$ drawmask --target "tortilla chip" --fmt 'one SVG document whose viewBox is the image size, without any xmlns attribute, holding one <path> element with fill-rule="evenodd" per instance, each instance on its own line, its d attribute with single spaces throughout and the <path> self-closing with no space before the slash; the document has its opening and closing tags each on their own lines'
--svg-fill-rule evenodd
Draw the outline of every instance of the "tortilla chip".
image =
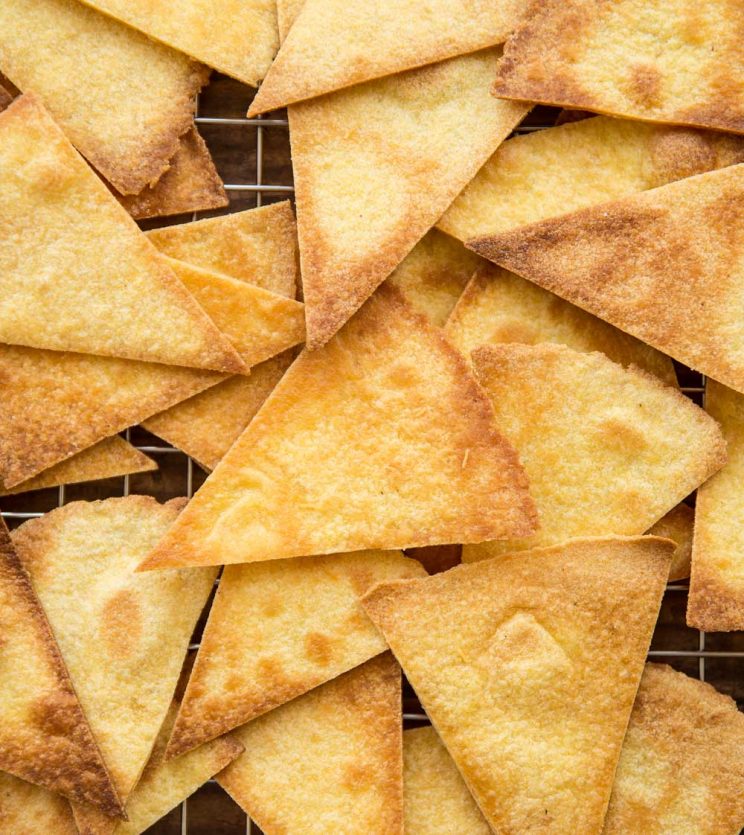
<svg viewBox="0 0 744 835">
<path fill-rule="evenodd" d="M 620 200 L 501 234 L 468 242 L 469 248 L 583 308 L 684 363 L 736 389 L 744 391 L 744 356 L 739 348 L 742 325 L 739 306 L 744 280 L 744 232 L 736 220 L 744 193 L 744 165 L 737 165 L 686 179 Z"/>
<path fill-rule="evenodd" d="M 469 835 L 491 835 L 491 831 L 450 756 L 433 727 L 427 726 L 403 731 L 405 835 L 450 835 L 454 832 L 465 833 Z"/>
<path fill-rule="evenodd" d="M 383 287 L 327 346 L 317 352 L 303 352 L 282 379 L 251 423 L 200 489 L 176 525 L 140 567 L 146 569 L 186 565 L 240 563 L 368 549 L 390 549 L 528 535 L 534 530 L 534 508 L 517 455 L 498 433 L 488 399 L 475 382 L 464 360 L 426 319 L 413 311 L 393 288 Z"/>
<path fill-rule="evenodd" d="M 285 201 L 263 207 L 149 231 L 147 235 L 156 248 L 169 257 L 261 287 L 266 290 L 292 298 L 296 296 L 297 259 L 296 226 L 290 202 Z"/>
<path fill-rule="evenodd" d="M 0 481 L 0 496 L 9 495 L 68 484 L 92 481 L 130 474 L 156 470 L 158 464 L 118 436 L 113 436 L 98 443 L 69 458 L 12 488 L 4 489 Z"/>
<path fill-rule="evenodd" d="M 75 800 L 95 804 L 110 814 L 120 813 L 122 808 L 115 788 L 73 686 L 46 616 L 40 602 L 11 542 L 4 520 L 0 516 L 0 668 L 3 672 L 3 697 L 0 701 L 0 769 Z"/>
<path fill-rule="evenodd" d="M 212 0 L 189 0 L 185 3 L 174 3 L 169 0 L 82 0 L 88 5 L 203 63 L 252 87 L 256 87 L 271 65 L 278 48 L 276 0 L 221 0 L 217 3 Z"/>
<path fill-rule="evenodd" d="M 708 379 L 706 383 L 705 407 L 709 414 L 720 423 L 728 446 L 729 457 L 725 467 L 718 474 L 699 489 L 696 502 L 691 578 L 687 615 L 687 624 L 705 631 L 727 631 L 744 629 L 744 532 L 742 526 L 744 515 L 741 488 L 744 475 L 744 396 Z"/>
<path fill-rule="evenodd" d="M 731 698 L 718 692 L 708 684 L 690 678 L 666 665 L 648 664 L 645 669 L 624 741 L 603 835 L 625 835 L 636 832 L 645 835 L 665 835 L 669 833 L 694 832 L 698 835 L 724 835 L 740 831 L 744 825 L 744 718 Z"/>
<path fill-rule="evenodd" d="M 213 587 L 216 570 L 167 572 L 150 575 L 135 574 L 132 570 L 172 523 L 184 503 L 180 499 L 162 506 L 150 497 L 131 496 L 102 502 L 74 502 L 22 525 L 13 534 L 14 543 L 46 610 L 83 707 L 90 722 L 121 799 L 126 802 L 150 756 L 153 745 L 170 706 L 193 629 Z M 82 832 L 110 833 L 116 822 L 87 806 L 75 805 L 75 817 Z"/>
<path fill-rule="evenodd" d="M 286 371 L 293 359 L 293 352 L 286 352 L 251 368 L 250 377 L 237 375 L 143 421 L 143 427 L 193 458 L 206 471 L 214 469 L 253 418 Z"/>
<path fill-rule="evenodd" d="M 308 331 L 308 345 L 313 350 L 326 342 L 399 264 L 527 112 L 529 107 L 495 100 L 488 89 L 501 50 L 491 49 L 353 88 L 289 108 L 289 119 L 303 284 Z"/>
<path fill-rule="evenodd" d="M 380 584 L 362 600 L 371 619 L 380 628 L 491 827 L 497 832 L 551 831 L 587 835 L 601 831 L 617 761 L 662 598 L 673 549 L 672 543 L 656 538 L 608 537 L 513 554 L 473 565 L 464 565 L 430 578 Z"/>
<path fill-rule="evenodd" d="M 419 242 L 389 277 L 388 282 L 396 287 L 416 310 L 425 315 L 434 325 L 443 326 L 454 306 L 474 272 L 483 261 L 450 237 L 432 228 Z"/>
<path fill-rule="evenodd" d="M 498 233 L 659 186 L 696 174 L 744 161 L 744 139 L 708 131 L 660 126 L 603 117 L 597 117 L 515 137 L 502 144 L 444 214 L 436 226 L 460 240 Z"/>
<path fill-rule="evenodd" d="M 0 115 L 0 220 L 5 230 L 0 256 L 1 292 L 0 299 L 0 341 L 62 351 L 74 351 L 235 372 L 243 369 L 239 357 L 101 181 L 84 162 L 36 99 L 23 95 Z"/>
<path fill-rule="evenodd" d="M 634 367 L 624 369 L 599 353 L 580 353 L 560 345 L 545 343 L 536 346 L 510 345 L 482 347 L 472 354 L 477 377 L 493 402 L 497 424 L 517 450 L 529 479 L 530 491 L 536 502 L 540 526 L 536 534 L 522 540 L 465 545 L 462 560 L 467 562 L 525 548 L 556 544 L 574 537 L 615 534 L 632 536 L 646 531 L 726 462 L 725 444 L 718 425 L 683 394 Z"/>
<path fill-rule="evenodd" d="M 616 0 L 610 4 L 592 0 L 548 0 L 535 4 L 521 26 L 508 40 L 493 91 L 497 96 L 602 112 L 646 121 L 714 128 L 744 133 L 744 74 L 739 26 L 741 10 L 737 3 L 721 2 L 696 3 L 691 0 L 678 0 L 650 5 L 642 0 Z"/>
<path fill-rule="evenodd" d="M 136 195 L 115 195 L 131 216 L 137 220 L 221 208 L 229 205 L 229 200 L 205 142 L 194 127 L 181 137 L 179 147 L 171 161 L 171 166 L 153 187 L 147 187 Z"/>
<path fill-rule="evenodd" d="M 670 582 L 681 580 L 690 577 L 694 519 L 695 513 L 692 508 L 682 502 L 667 513 L 647 531 L 648 534 L 673 540 L 677 546 L 674 553 L 669 578 Z"/>
<path fill-rule="evenodd" d="M 280 44 L 283 43 L 290 29 L 300 12 L 304 4 L 305 0 L 277 0 L 277 10 L 278 24 Z"/>
<path fill-rule="evenodd" d="M 161 179 L 178 149 L 180 136 L 193 126 L 195 96 L 208 79 L 208 69 L 191 61 L 187 56 L 164 47 L 135 31 L 72 0 L 4 0 L 0 9 L 0 69 L 20 90 L 37 95 L 82 154 L 122 194 L 138 194 Z"/>
<path fill-rule="evenodd" d="M 456 12 L 450 0 L 431 0 L 423 12 L 417 0 L 378 0 L 373 9 L 363 0 L 305 0 L 284 40 L 277 56 L 249 109 L 249 117 L 365 82 L 431 64 L 503 43 L 522 17 L 527 4 L 526 0 L 504 0 L 486 5 L 476 0 L 460 0 Z"/>
<path fill-rule="evenodd" d="M 354 821 L 354 831 L 390 835 L 403 835 L 402 758 L 402 730 L 400 669 L 388 652 L 242 727 L 236 734 L 246 751 L 216 779 L 264 832 L 315 835 L 349 831 L 349 822 Z"/>
<path fill-rule="evenodd" d="M 555 342 L 583 352 L 600 351 L 624 367 L 633 364 L 656 376 L 669 385 L 677 385 L 677 377 L 671 359 L 647 345 L 577 307 L 508 271 L 492 265 L 487 265 L 479 269 L 463 293 L 446 324 L 445 331 L 455 346 L 466 356 L 482 344 L 516 343 L 534 345 L 543 342 Z"/>
<path fill-rule="evenodd" d="M 44 832 L 53 835 L 78 835 L 78 830 L 75 824 L 70 805 L 63 797 L 40 787 L 0 772 L 0 831 L 14 835 L 39 835 Z"/>
<path fill-rule="evenodd" d="M 377 583 L 386 580 L 426 576 L 421 565 L 397 552 L 374 551 L 273 561 L 245 566 L 230 566 L 225 569 L 169 745 L 168 756 L 178 756 L 289 701 L 383 652 L 387 645 L 361 609 L 359 598 Z"/>
</svg>

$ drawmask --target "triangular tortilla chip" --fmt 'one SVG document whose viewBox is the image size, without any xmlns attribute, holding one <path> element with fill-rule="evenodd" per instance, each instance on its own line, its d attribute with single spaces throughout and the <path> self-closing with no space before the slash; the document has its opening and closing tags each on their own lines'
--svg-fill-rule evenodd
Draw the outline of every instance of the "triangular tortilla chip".
<svg viewBox="0 0 744 835">
<path fill-rule="evenodd" d="M 512 554 L 423 579 L 381 584 L 362 600 L 367 612 L 384 635 L 494 832 L 552 831 L 587 835 L 600 832 L 623 739 L 664 591 L 674 545 L 658 538 L 602 538 Z"/>
<path fill-rule="evenodd" d="M 671 359 L 622 331 L 516 275 L 492 265 L 479 269 L 463 293 L 446 324 L 445 331 L 456 347 L 466 356 L 479 346 L 486 344 L 517 343 L 532 345 L 544 342 L 556 342 L 583 352 L 600 351 L 622 366 L 634 364 L 658 377 L 670 386 L 678 384 Z"/>
<path fill-rule="evenodd" d="M 177 571 L 146 575 L 134 573 L 134 568 L 174 521 L 183 503 L 180 499 L 162 506 L 150 497 L 131 496 L 99 502 L 75 502 L 28 522 L 14 532 L 13 541 L 46 610 L 82 704 L 122 800 L 126 803 L 146 764 L 173 697 L 190 638 L 216 577 L 216 570 Z M 116 822 L 87 806 L 74 807 L 78 825 L 93 833 L 109 833 Z"/>
<path fill-rule="evenodd" d="M 433 727 L 428 726 L 403 731 L 405 835 L 450 835 L 455 832 L 470 835 L 491 835 L 491 831 L 450 756 Z"/>
<path fill-rule="evenodd" d="M 692 508 L 682 502 L 667 513 L 646 532 L 650 535 L 671 539 L 676 545 L 669 577 L 670 582 L 688 578 L 690 573 L 693 537 L 693 530 L 695 513 Z"/>
<path fill-rule="evenodd" d="M 276 0 L 221 0 L 217 3 L 212 0 L 189 0 L 175 4 L 169 0 L 84 0 L 85 3 L 165 44 L 250 86 L 256 87 L 269 68 L 278 48 Z"/>
<path fill-rule="evenodd" d="M 69 803 L 61 796 L 45 789 L 0 772 L 0 831 L 14 835 L 39 835 L 44 832 L 53 835 L 79 835 Z"/>
<path fill-rule="evenodd" d="M 693 175 L 744 161 L 744 138 L 707 131 L 659 126 L 605 117 L 596 117 L 515 137 L 503 143 L 443 215 L 436 226 L 460 240 L 494 234 L 656 187 Z"/>
<path fill-rule="evenodd" d="M 683 394 L 634 367 L 624 369 L 599 353 L 579 353 L 561 345 L 545 343 L 535 346 L 505 345 L 480 348 L 472 354 L 477 377 L 494 404 L 497 424 L 517 450 L 529 479 L 530 489 L 538 509 L 539 529 L 533 536 L 517 541 L 464 546 L 463 561 L 490 557 L 513 550 L 558 543 L 574 537 L 611 534 L 640 535 L 722 466 L 726 459 L 725 444 L 718 425 Z"/>
<path fill-rule="evenodd" d="M 296 226 L 290 202 L 285 201 L 263 207 L 149 231 L 147 235 L 156 248 L 166 256 L 256 285 L 272 292 L 292 298 L 296 296 L 297 257 Z"/>
<path fill-rule="evenodd" d="M 251 368 L 250 377 L 237 375 L 141 422 L 143 427 L 193 458 L 201 467 L 208 471 L 214 469 L 253 418 L 286 371 L 293 359 L 293 352 L 286 352 Z"/>
<path fill-rule="evenodd" d="M 209 71 L 182 54 L 158 44 L 143 35 L 72 0 L 4 0 L 0 8 L 0 69 L 21 91 L 36 93 L 81 153 L 123 194 L 137 194 L 157 181 L 168 170 L 170 161 L 178 150 L 180 136 L 193 126 L 195 96 L 208 79 Z"/>
<path fill-rule="evenodd" d="M 142 565 L 143 569 L 187 565 L 236 563 L 369 549 L 389 549 L 527 535 L 534 530 L 534 508 L 517 455 L 498 433 L 489 400 L 475 382 L 464 360 L 433 325 L 413 311 L 393 288 L 383 287 L 330 343 L 317 352 L 302 352 L 252 421 L 201 488 L 175 526 Z"/>
<path fill-rule="evenodd" d="M 249 110 L 251 116 L 348 87 L 503 43 L 522 17 L 527 4 L 526 0 L 499 0 L 485 5 L 477 0 L 431 0 L 424 11 L 415 0 L 378 0 L 372 9 L 366 0 L 305 0 L 282 44 L 281 48 Z"/>
<path fill-rule="evenodd" d="M 729 458 L 723 469 L 699 489 L 696 501 L 691 577 L 687 614 L 688 625 L 707 631 L 727 631 L 744 629 L 744 501 L 742 495 L 742 487 L 744 476 L 744 396 L 708 379 L 706 383 L 705 407 L 709 414 L 720 423 L 728 446 Z"/>
<path fill-rule="evenodd" d="M 402 731 L 400 669 L 390 655 L 386 653 L 248 724 L 234 734 L 245 747 L 245 753 L 217 777 L 219 783 L 266 833 L 286 833 L 290 835 L 319 835 L 348 831 L 352 820 L 355 832 L 403 834 Z"/>
<path fill-rule="evenodd" d="M 158 464 L 118 436 L 105 439 L 12 488 L 5 489 L 0 480 L 0 496 L 20 493 L 68 484 L 98 480 L 130 474 L 156 470 Z"/>
<path fill-rule="evenodd" d="M 13 546 L 4 521 L 0 518 L 0 671 L 3 683 L 3 696 L 0 702 L 0 769 L 76 800 L 95 804 L 111 815 L 121 812 L 120 801 L 73 686 L 42 606 Z"/>
<path fill-rule="evenodd" d="M 493 91 L 497 96 L 602 112 L 647 121 L 699 126 L 744 133 L 744 73 L 740 34 L 740 8 L 737 2 L 698 2 L 686 0 L 650 4 L 637 0 L 617 0 L 607 3 L 590 0 L 543 0 L 534 4 L 523 24 L 508 40 Z"/>
<path fill-rule="evenodd" d="M 345 90 L 289 108 L 289 118 L 304 296 L 307 307 L 308 346 L 313 349 L 325 343 L 398 265 L 528 111 L 527 106 L 497 101 L 488 92 L 500 51 L 491 49 Z"/>
<path fill-rule="evenodd" d="M 572 302 L 688 365 L 736 389 L 744 391 L 744 360 L 739 349 L 742 331 L 739 301 L 744 283 L 744 230 L 737 221 L 739 204 L 744 197 L 744 163 L 686 179 L 620 200 L 490 237 L 468 241 L 468 246 L 487 258 Z"/>
<path fill-rule="evenodd" d="M 167 755 L 177 756 L 265 713 L 383 652 L 387 645 L 362 610 L 358 599 L 377 583 L 388 580 L 426 576 L 421 565 L 397 552 L 369 552 L 280 560 L 245 566 L 228 566 L 223 574 L 181 706 Z"/>
<path fill-rule="evenodd" d="M 36 99 L 23 95 L 0 115 L 0 220 L 5 231 L 0 249 L 0 341 L 56 350 L 66 350 L 229 371 L 243 370 L 239 357 L 101 181 L 84 162 Z"/>
<path fill-rule="evenodd" d="M 643 675 L 621 753 L 603 835 L 627 835 L 634 832 L 649 835 L 690 832 L 700 835 L 726 835 L 739 832 L 744 826 L 744 718 L 731 698 L 718 692 L 709 685 L 691 678 L 664 665 L 648 664 Z"/>
</svg>

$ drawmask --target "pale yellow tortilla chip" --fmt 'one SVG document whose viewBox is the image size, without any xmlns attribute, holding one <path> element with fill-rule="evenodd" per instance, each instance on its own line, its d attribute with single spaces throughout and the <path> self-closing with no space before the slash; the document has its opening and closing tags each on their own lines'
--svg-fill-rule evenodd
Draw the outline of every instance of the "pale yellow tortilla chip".
<svg viewBox="0 0 744 835">
<path fill-rule="evenodd" d="M 78 483 L 155 470 L 158 464 L 117 435 L 103 440 L 42 472 L 38 475 L 19 484 L 12 488 L 5 489 L 0 481 L 0 496 L 9 495 L 74 483 Z"/>
<path fill-rule="evenodd" d="M 169 257 L 250 283 L 272 292 L 292 298 L 296 296 L 297 258 L 296 226 L 290 202 L 285 201 L 263 207 L 149 231 L 147 235 L 156 248 Z"/>
<path fill-rule="evenodd" d="M 74 0 L 4 0 L 0 9 L 0 69 L 23 93 L 36 93 L 81 153 L 123 194 L 139 194 L 147 185 L 153 185 L 167 171 L 179 145 L 179 137 L 193 126 L 195 96 L 210 76 L 207 68 Z"/>
<path fill-rule="evenodd" d="M 605 117 L 596 117 L 515 137 L 502 144 L 444 214 L 436 226 L 460 240 L 498 233 L 659 186 L 696 174 L 744 161 L 744 138 L 714 132 L 654 125 Z"/>
<path fill-rule="evenodd" d="M 744 718 L 731 698 L 718 692 L 709 685 L 691 678 L 664 665 L 648 664 L 643 675 L 621 753 L 608 812 L 603 831 L 604 835 L 627 835 L 632 832 L 650 835 L 690 832 L 696 835 L 732 835 L 744 828 Z"/>
<path fill-rule="evenodd" d="M 421 565 L 397 552 L 374 551 L 273 561 L 225 568 L 169 745 L 168 756 L 178 756 L 289 701 L 383 652 L 387 645 L 362 610 L 359 599 L 377 583 L 388 580 L 426 576 Z"/>
<path fill-rule="evenodd" d="M 79 835 L 69 804 L 62 796 L 4 773 L 0 772 L 0 831 L 14 835 L 40 835 L 45 832 L 51 835 Z"/>
<path fill-rule="evenodd" d="M 99 502 L 75 502 L 24 524 L 13 533 L 14 544 L 48 614 L 75 687 L 122 801 L 126 801 L 144 769 L 171 702 L 193 629 L 213 587 L 216 570 L 177 571 L 146 575 L 135 573 L 134 568 L 174 521 L 183 503 L 180 499 L 162 506 L 150 497 L 131 496 Z M 85 832 L 110 833 L 117 822 L 86 806 L 75 805 L 77 825 Z"/>
<path fill-rule="evenodd" d="M 677 385 L 676 373 L 670 358 L 613 326 L 516 275 L 493 265 L 487 265 L 478 270 L 460 298 L 446 324 L 445 331 L 455 346 L 466 356 L 479 346 L 486 344 L 516 343 L 532 345 L 544 342 L 555 342 L 583 352 L 600 351 L 622 366 L 634 364 L 658 377 L 669 385 Z"/>
<path fill-rule="evenodd" d="M 424 317 L 415 313 L 393 288 L 383 286 L 336 338 L 318 351 L 301 353 L 250 424 L 203 485 L 175 526 L 140 567 L 146 569 L 185 565 L 224 564 L 370 549 L 389 549 L 527 535 L 534 530 L 534 508 L 517 455 L 498 433 L 489 400 L 475 382 L 464 359 Z"/>
<path fill-rule="evenodd" d="M 120 813 L 122 808 L 117 792 L 77 696 L 44 610 L 11 542 L 4 520 L 0 516 L 0 668 L 3 684 L 3 695 L 0 701 L 0 769 L 78 801 L 96 804 L 110 815 Z"/>
<path fill-rule="evenodd" d="M 403 731 L 405 835 L 450 835 L 454 832 L 470 835 L 490 835 L 492 831 L 486 822 L 450 756 L 432 726 Z"/>
<path fill-rule="evenodd" d="M 669 577 L 670 582 L 688 578 L 690 573 L 693 537 L 693 530 L 695 513 L 693 509 L 682 502 L 667 513 L 647 531 L 648 534 L 670 539 L 675 542 L 676 546 Z"/>
<path fill-rule="evenodd" d="M 632 366 L 626 370 L 599 353 L 580 353 L 561 345 L 545 343 L 536 346 L 508 345 L 482 347 L 472 354 L 477 378 L 493 402 L 498 426 L 516 449 L 529 478 L 530 491 L 538 508 L 538 533 L 521 540 L 464 546 L 463 562 L 486 558 L 513 550 L 558 543 L 574 537 L 611 534 L 640 535 L 725 464 L 727 449 L 719 427 L 708 415 L 677 390 Z"/>
<path fill-rule="evenodd" d="M 708 379 L 706 383 L 705 407 L 709 414 L 720 423 L 728 448 L 729 458 L 723 469 L 699 489 L 696 502 L 690 590 L 688 599 L 687 624 L 705 631 L 727 631 L 744 629 L 744 504 L 742 498 L 742 487 L 744 476 L 744 396 Z"/>
<path fill-rule="evenodd" d="M 149 36 L 254 88 L 269 69 L 278 47 L 276 0 L 190 0 L 174 3 L 169 0 L 82 0 L 88 5 L 139 30 Z"/>
<path fill-rule="evenodd" d="M 528 106 L 497 101 L 488 91 L 500 50 L 490 49 L 352 88 L 289 108 L 289 116 L 302 276 L 310 349 L 317 348 L 329 339 L 377 287 L 393 271 L 528 111 Z"/>
<path fill-rule="evenodd" d="M 467 245 L 480 254 L 607 321 L 688 365 L 738 390 L 744 390 L 744 357 L 741 298 L 744 281 L 744 230 L 737 220 L 744 189 L 744 163 L 699 175 L 619 200 L 489 237 L 470 240 Z"/>
<path fill-rule="evenodd" d="M 402 730 L 400 668 L 386 653 L 248 724 L 234 734 L 245 747 L 245 752 L 217 777 L 218 782 L 255 821 L 266 835 L 325 835 L 332 832 L 354 832 L 403 835 Z"/>
<path fill-rule="evenodd" d="M 368 614 L 383 634 L 494 832 L 520 833 L 542 831 L 595 835 L 601 828 L 624 735 L 662 598 L 674 546 L 668 541 L 649 537 L 582 540 L 465 566 L 432 577 L 379 585 L 362 600 Z"/>
<path fill-rule="evenodd" d="M 0 341 L 62 351 L 73 351 L 234 372 L 244 370 L 239 357 L 101 181 L 83 161 L 36 98 L 23 95 L 0 114 L 0 218 L 4 231 L 0 249 Z"/>
<path fill-rule="evenodd" d="M 690 0 L 673 0 L 650 4 L 644 0 L 615 0 L 609 3 L 593 0 L 545 0 L 534 4 L 523 24 L 508 40 L 493 91 L 497 96 L 602 112 L 647 121 L 707 127 L 744 133 L 744 69 L 740 34 L 741 8 L 737 2 L 717 0 L 701 3 Z"/>
<path fill-rule="evenodd" d="M 293 359 L 293 352 L 286 352 L 251 368 L 250 376 L 237 375 L 175 405 L 141 422 L 143 427 L 193 458 L 201 467 L 208 471 L 214 469 L 253 418 L 286 371 Z"/>
<path fill-rule="evenodd" d="M 249 110 L 251 116 L 348 87 L 503 43 L 523 16 L 528 0 L 498 0 L 485 4 L 476 0 L 430 0 L 424 10 L 416 0 L 379 0 L 373 6 L 364 0 L 306 0 L 300 10 L 289 9 L 290 18 L 296 14 L 283 40 L 281 48 Z"/>
</svg>

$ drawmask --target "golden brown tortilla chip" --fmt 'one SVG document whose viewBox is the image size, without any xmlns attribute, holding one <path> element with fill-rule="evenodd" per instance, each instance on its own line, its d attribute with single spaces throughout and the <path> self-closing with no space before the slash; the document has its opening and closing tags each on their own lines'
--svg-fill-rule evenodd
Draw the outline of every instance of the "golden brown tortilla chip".
<svg viewBox="0 0 744 835">
<path fill-rule="evenodd" d="M 624 369 L 599 353 L 579 353 L 561 345 L 545 343 L 536 346 L 506 345 L 483 347 L 472 353 L 477 378 L 493 402 L 497 424 L 518 452 L 529 479 L 530 490 L 538 509 L 539 529 L 535 535 L 518 541 L 485 543 L 463 547 L 463 558 L 466 562 L 524 548 L 555 544 L 574 537 L 611 534 L 626 535 L 642 534 L 722 466 L 726 459 L 725 444 L 718 424 L 677 390 L 663 385 L 658 379 L 633 367 Z"/>
<path fill-rule="evenodd" d="M 5 489 L 0 481 L 0 496 L 20 493 L 68 484 L 85 482 L 149 471 L 158 469 L 156 463 L 119 436 L 114 436 L 103 440 L 21 483 L 12 488 Z"/>
<path fill-rule="evenodd" d="M 289 118 L 303 284 L 310 349 L 323 345 L 399 264 L 527 112 L 527 106 L 494 100 L 488 88 L 501 50 L 491 49 L 358 86 L 289 108 Z"/>
<path fill-rule="evenodd" d="M 262 207 L 149 231 L 147 235 L 156 248 L 169 257 L 261 287 L 272 292 L 292 298 L 296 296 L 297 257 L 296 226 L 290 202 L 285 201 Z"/>
<path fill-rule="evenodd" d="M 3 676 L 3 696 L 0 702 L 0 769 L 75 800 L 95 804 L 110 814 L 121 813 L 120 800 L 77 696 L 44 610 L 11 542 L 4 520 L 0 516 L 0 666 Z"/>
<path fill-rule="evenodd" d="M 441 61 L 503 43 L 523 15 L 528 0 L 500 0 L 486 4 L 473 0 L 431 0 L 424 11 L 416 0 L 378 0 L 372 8 L 366 0 L 305 0 L 284 38 L 279 52 L 248 111 L 251 116 L 368 81 Z"/>
<path fill-rule="evenodd" d="M 744 505 L 742 499 L 742 487 L 744 475 L 744 396 L 708 379 L 706 383 L 705 407 L 709 414 L 720 423 L 728 448 L 729 458 L 723 469 L 699 489 L 696 502 L 691 577 L 687 614 L 688 625 L 707 631 L 727 631 L 744 629 Z"/>
<path fill-rule="evenodd" d="M 688 365 L 736 389 L 744 391 L 744 356 L 739 347 L 742 331 L 740 300 L 744 283 L 744 230 L 737 220 L 744 189 L 744 163 L 689 178 L 619 200 L 497 235 L 468 241 L 468 246 L 491 260 L 596 315 Z"/>
<path fill-rule="evenodd" d="M 23 92 L 36 94 L 81 153 L 122 194 L 138 194 L 161 179 L 178 149 L 180 136 L 193 126 L 195 96 L 210 76 L 207 68 L 74 0 L 4 0 L 0 8 L 0 70 Z"/>
<path fill-rule="evenodd" d="M 87 4 L 153 38 L 253 87 L 264 77 L 276 53 L 278 46 L 276 0 L 196 0 L 174 3 L 169 0 L 82 0 Z"/>
<path fill-rule="evenodd" d="M 696 174 L 744 161 L 744 138 L 714 132 L 653 125 L 605 117 L 597 117 L 515 137 L 503 143 L 456 199 L 437 224 L 440 229 L 461 240 L 494 234 L 656 187 Z"/>
<path fill-rule="evenodd" d="M 648 534 L 669 539 L 675 542 L 676 546 L 672 561 L 669 578 L 669 582 L 689 578 L 690 572 L 693 536 L 694 517 L 695 513 L 692 508 L 682 502 L 667 513 L 647 531 Z"/>
<path fill-rule="evenodd" d="M 409 307 L 394 288 L 382 287 L 336 338 L 318 351 L 301 353 L 251 423 L 213 472 L 174 527 L 142 565 L 143 570 L 183 565 L 224 564 L 371 549 L 390 549 L 526 535 L 534 530 L 534 508 L 518 457 L 497 431 L 489 401 L 473 378 L 466 363 L 436 328 Z"/>
<path fill-rule="evenodd" d="M 61 796 L 52 792 L 4 773 L 0 772 L 0 831 L 14 835 L 39 835 L 44 832 L 50 835 L 79 835 L 69 803 Z"/>
<path fill-rule="evenodd" d="M 190 638 L 217 575 L 214 570 L 164 572 L 146 575 L 134 573 L 134 568 L 173 522 L 183 504 L 181 499 L 162 506 L 150 497 L 132 496 L 98 502 L 75 502 L 24 524 L 13 533 L 14 544 L 46 610 L 83 707 L 90 722 L 121 799 L 126 803 L 146 764 L 173 697 Z M 117 823 L 88 806 L 75 805 L 76 820 L 83 832 L 109 833 Z"/>
<path fill-rule="evenodd" d="M 5 230 L 0 247 L 0 341 L 62 351 L 73 351 L 234 372 L 244 370 L 239 357 L 101 181 L 83 161 L 37 99 L 23 95 L 0 115 L 0 222 Z"/>
<path fill-rule="evenodd" d="M 532 345 L 544 342 L 555 342 L 583 352 L 600 351 L 622 366 L 634 364 L 658 377 L 670 386 L 678 384 L 671 359 L 613 326 L 512 273 L 493 265 L 487 265 L 478 270 L 462 295 L 446 324 L 445 331 L 456 347 L 466 356 L 479 346 L 486 344 L 516 343 Z"/>
<path fill-rule="evenodd" d="M 403 835 L 402 734 L 400 667 L 386 653 L 248 724 L 234 734 L 245 747 L 245 752 L 216 778 L 219 783 L 267 835 L 326 835 L 331 832 L 384 833 L 388 835 Z"/>
<path fill-rule="evenodd" d="M 600 830 L 610 796 L 615 769 L 669 571 L 673 544 L 657 538 L 613 538 L 608 537 L 507 555 L 494 560 L 458 567 L 430 578 L 380 584 L 362 600 L 366 610 L 385 637 L 494 832 L 520 833 L 546 831 L 592 835 Z"/>
<path fill-rule="evenodd" d="M 362 610 L 358 599 L 378 582 L 426 575 L 421 565 L 397 552 L 374 551 L 273 561 L 225 568 L 169 745 L 168 756 L 178 756 L 289 701 L 383 652 L 387 645 Z"/>
<path fill-rule="evenodd" d="M 744 133 L 744 73 L 740 33 L 741 9 L 738 3 L 724 0 L 702 3 L 686 0 L 650 4 L 642 0 L 543 0 L 533 5 L 522 26 L 509 38 L 493 90 L 496 96 L 601 112 L 647 121 L 707 127 Z"/>
<path fill-rule="evenodd" d="M 638 833 L 645 835 L 692 832 L 698 835 L 728 835 L 744 828 L 744 718 L 731 698 L 718 692 L 709 685 L 691 678 L 664 665 L 648 664 L 643 675 L 621 753 L 603 835 Z"/>
<path fill-rule="evenodd" d="M 471 835 L 491 835 L 491 831 L 450 756 L 433 727 L 428 726 L 403 731 L 405 835 L 450 835 L 455 832 Z"/>
</svg>

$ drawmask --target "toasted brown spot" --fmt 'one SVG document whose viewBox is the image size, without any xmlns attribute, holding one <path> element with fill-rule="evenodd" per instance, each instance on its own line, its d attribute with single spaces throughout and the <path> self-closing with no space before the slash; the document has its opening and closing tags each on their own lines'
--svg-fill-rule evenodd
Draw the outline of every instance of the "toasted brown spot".
<svg viewBox="0 0 744 835">
<path fill-rule="evenodd" d="M 78 716 L 78 706 L 75 698 L 71 692 L 59 691 L 55 693 L 49 693 L 38 698 L 31 706 L 32 721 L 48 736 L 72 737 L 75 729 L 76 720 Z"/>
<path fill-rule="evenodd" d="M 333 648 L 331 640 L 326 636 L 321 633 L 315 632 L 311 632 L 306 636 L 305 643 L 305 651 L 308 659 L 321 666 L 328 666 L 333 658 Z"/>
<path fill-rule="evenodd" d="M 651 141 L 650 154 L 654 176 L 650 185 L 654 187 L 710 170 L 717 167 L 716 151 L 709 135 L 698 131 L 687 129 L 672 129 L 672 130 L 655 133 Z"/>
<path fill-rule="evenodd" d="M 500 343 L 510 343 L 533 344 L 539 339 L 538 331 L 525 322 L 513 321 L 504 324 L 494 330 L 493 336 L 493 340 Z"/>
<path fill-rule="evenodd" d="M 651 107 L 657 105 L 661 98 L 663 79 L 657 68 L 651 65 L 636 65 L 630 68 L 630 75 L 627 85 L 627 93 L 636 103 Z"/>
<path fill-rule="evenodd" d="M 602 444 L 606 448 L 613 448 L 631 455 L 644 451 L 648 445 L 644 435 L 626 423 L 612 419 L 607 419 L 597 424 L 597 433 Z"/>
<path fill-rule="evenodd" d="M 342 785 L 347 788 L 356 791 L 363 791 L 373 783 L 374 775 L 370 773 L 369 769 L 354 763 L 350 763 L 344 768 L 341 780 Z"/>
<path fill-rule="evenodd" d="M 101 618 L 101 631 L 109 654 L 113 656 L 129 656 L 140 639 L 143 627 L 140 606 L 135 594 L 129 588 L 120 591 L 107 601 L 104 607 Z"/>
</svg>

